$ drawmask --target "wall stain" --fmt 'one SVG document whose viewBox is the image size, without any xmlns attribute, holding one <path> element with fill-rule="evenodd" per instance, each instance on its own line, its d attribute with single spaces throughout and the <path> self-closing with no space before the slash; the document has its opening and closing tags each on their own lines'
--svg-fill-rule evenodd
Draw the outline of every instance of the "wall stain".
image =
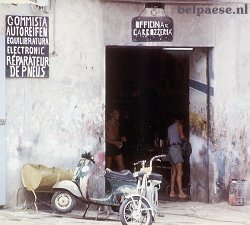
<svg viewBox="0 0 250 225">
<path fill-rule="evenodd" d="M 207 121 L 199 115 L 198 114 L 194 112 L 190 112 L 189 118 L 190 122 L 190 131 L 198 136 L 205 137 L 207 136 Z"/>
</svg>

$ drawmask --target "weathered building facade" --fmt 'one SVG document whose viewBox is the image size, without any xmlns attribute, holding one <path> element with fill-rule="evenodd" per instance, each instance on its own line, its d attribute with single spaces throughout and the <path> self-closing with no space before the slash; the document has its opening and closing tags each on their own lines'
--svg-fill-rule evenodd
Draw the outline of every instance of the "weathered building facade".
<svg viewBox="0 0 250 225">
<path fill-rule="evenodd" d="M 215 202 L 222 200 L 227 196 L 229 182 L 234 178 L 248 180 L 250 175 L 249 168 L 250 137 L 249 133 L 250 107 L 248 99 L 250 92 L 250 79 L 248 75 L 250 71 L 250 45 L 248 39 L 250 31 L 250 11 L 249 4 L 236 1 L 190 1 L 186 4 L 182 1 L 152 1 L 164 4 L 164 8 L 145 8 L 145 4 L 151 1 L 91 0 L 80 1 L 62 0 L 58 1 L 50 0 L 48 6 L 38 7 L 28 4 L 1 4 L 0 13 L 0 48 L 1 52 L 0 77 L 0 111 L 1 121 L 0 130 L 2 186 L 7 198 L 2 196 L 2 204 L 15 205 L 17 191 L 21 186 L 21 169 L 24 164 L 41 164 L 52 167 L 74 168 L 82 151 L 89 151 L 94 155 L 105 151 L 104 130 L 105 119 L 106 65 L 106 48 L 111 47 L 121 48 L 135 47 L 144 49 L 178 47 L 193 48 L 189 56 L 189 70 L 187 75 L 189 82 L 189 136 L 193 151 L 190 160 L 190 192 L 192 200 Z M 8 15 L 48 17 L 49 61 L 49 76 L 44 78 L 6 77 L 7 50 L 6 29 Z M 166 15 L 173 20 L 174 28 L 173 41 L 159 41 L 137 42 L 132 41 L 131 20 L 140 15 L 157 17 Z M 234 10 L 240 9 L 239 13 L 226 13 L 227 8 Z M 95 182 L 92 189 L 98 191 L 100 182 Z M 104 168 L 102 163 L 100 170 Z"/>
</svg>

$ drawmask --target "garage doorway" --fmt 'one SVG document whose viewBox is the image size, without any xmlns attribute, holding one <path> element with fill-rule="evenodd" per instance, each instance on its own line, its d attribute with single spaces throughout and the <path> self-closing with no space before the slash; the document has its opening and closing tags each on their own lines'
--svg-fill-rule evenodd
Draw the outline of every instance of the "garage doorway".
<svg viewBox="0 0 250 225">
<path fill-rule="evenodd" d="M 191 51 L 181 50 L 173 50 L 161 48 L 123 47 L 106 47 L 106 108 L 113 104 L 119 105 L 121 115 L 120 122 L 120 132 L 129 139 L 123 149 L 124 155 L 125 167 L 133 172 L 134 168 L 133 163 L 143 159 L 148 159 L 154 155 L 165 152 L 167 148 L 167 128 L 170 124 L 174 114 L 181 114 L 185 122 L 184 126 L 187 137 L 189 137 L 189 66 Z M 170 165 L 168 162 L 163 162 L 156 166 L 156 170 L 163 175 L 164 179 L 163 190 L 169 185 L 170 171 L 169 169 Z M 184 166 L 185 174 L 183 178 L 183 184 L 184 188 L 189 189 L 190 183 L 190 175 L 189 156 L 185 159 Z"/>
</svg>

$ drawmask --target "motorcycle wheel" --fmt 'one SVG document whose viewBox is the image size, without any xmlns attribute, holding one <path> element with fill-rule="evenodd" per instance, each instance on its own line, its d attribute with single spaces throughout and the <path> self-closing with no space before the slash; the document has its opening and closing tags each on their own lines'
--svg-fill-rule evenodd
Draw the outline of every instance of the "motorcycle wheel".
<svg viewBox="0 0 250 225">
<path fill-rule="evenodd" d="M 74 196 L 67 191 L 63 190 L 62 190 L 55 192 L 55 193 L 52 197 L 51 202 L 52 208 L 59 213 L 67 213 L 71 211 L 75 206 L 76 204 L 76 200 Z"/>
<path fill-rule="evenodd" d="M 121 204 L 119 212 L 120 216 L 120 220 L 123 225 L 135 224 L 135 223 L 147 225 L 151 225 L 153 220 L 152 212 L 149 210 L 148 210 L 150 207 L 148 203 L 147 203 L 145 199 L 142 199 L 141 206 L 140 210 L 139 207 L 139 202 L 140 198 L 139 196 L 135 196 L 127 199 Z"/>
</svg>

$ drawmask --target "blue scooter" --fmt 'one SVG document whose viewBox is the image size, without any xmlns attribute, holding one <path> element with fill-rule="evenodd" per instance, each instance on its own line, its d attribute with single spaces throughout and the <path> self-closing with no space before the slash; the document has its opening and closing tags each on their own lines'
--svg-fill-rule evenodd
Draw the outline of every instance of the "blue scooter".
<svg viewBox="0 0 250 225">
<path fill-rule="evenodd" d="M 116 172 L 111 170 L 107 168 L 104 175 L 105 181 L 105 196 L 102 198 L 93 198 L 89 197 L 89 189 L 91 188 L 89 185 L 90 175 L 91 177 L 95 164 L 94 160 L 89 153 L 85 153 L 80 160 L 74 172 L 72 180 L 64 180 L 57 183 L 53 186 L 54 194 L 52 197 L 51 202 L 52 207 L 56 212 L 61 213 L 66 213 L 71 211 L 76 205 L 76 199 L 80 200 L 83 204 L 87 204 L 87 207 L 83 216 L 84 218 L 86 214 L 90 205 L 93 204 L 101 206 L 110 206 L 113 210 L 118 212 L 121 204 L 127 195 L 137 193 L 137 189 L 136 188 L 137 184 L 137 180 L 129 170 L 124 170 L 120 172 Z"/>
</svg>

